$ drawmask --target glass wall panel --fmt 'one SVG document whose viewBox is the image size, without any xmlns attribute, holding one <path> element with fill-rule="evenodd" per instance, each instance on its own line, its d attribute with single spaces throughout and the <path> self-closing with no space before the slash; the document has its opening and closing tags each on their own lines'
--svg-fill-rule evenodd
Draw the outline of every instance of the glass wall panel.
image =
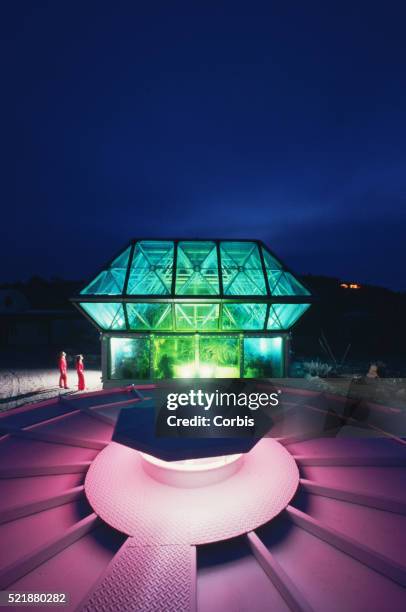
<svg viewBox="0 0 406 612">
<path fill-rule="evenodd" d="M 265 248 L 261 246 L 264 259 L 266 270 L 280 271 L 282 270 L 282 266 L 281 262 Z"/>
<path fill-rule="evenodd" d="M 199 336 L 199 353 L 198 376 L 201 378 L 240 378 L 240 360 L 239 337 Z"/>
<path fill-rule="evenodd" d="M 219 304 L 175 304 L 175 311 L 176 329 L 179 331 L 208 331 L 217 330 L 219 326 Z"/>
<path fill-rule="evenodd" d="M 215 242 L 193 241 L 195 242 L 179 242 L 177 253 L 176 276 L 176 294 L 181 295 L 215 295 L 219 293 L 219 284 L 217 250 Z"/>
<path fill-rule="evenodd" d="M 269 312 L 269 314 L 267 324 L 267 329 L 276 330 L 280 330 L 284 329 L 279 319 L 273 306 L 271 306 Z"/>
<path fill-rule="evenodd" d="M 172 330 L 173 326 L 172 317 L 172 308 L 170 304 L 160 303 L 127 303 L 126 307 L 129 324 L 129 328 L 132 330 L 156 330 L 163 331 Z"/>
<path fill-rule="evenodd" d="M 150 360 L 150 339 L 147 337 L 135 338 L 110 338 L 110 379 L 117 380 L 145 380 L 150 378 L 149 366 Z"/>
<path fill-rule="evenodd" d="M 215 377 L 219 378 L 240 377 L 240 360 L 239 337 L 200 336 L 194 335 L 192 336 L 157 336 L 153 339 L 154 347 L 154 359 L 153 374 L 154 378 L 208 378 Z"/>
<path fill-rule="evenodd" d="M 220 246 L 221 254 L 221 263 L 223 282 L 223 290 L 226 295 L 266 295 L 266 286 L 259 252 L 257 244 L 253 242 L 222 242 Z"/>
<path fill-rule="evenodd" d="M 128 247 L 124 252 L 115 259 L 107 269 L 103 271 L 81 291 L 81 294 L 114 295 L 119 295 L 123 292 L 129 257 L 130 247 Z"/>
<path fill-rule="evenodd" d="M 280 262 L 263 247 L 261 247 L 264 259 L 265 267 L 268 278 L 269 285 L 271 294 L 273 294 L 275 286 L 280 278 L 282 273 L 282 266 Z"/>
<path fill-rule="evenodd" d="M 280 296 L 285 295 L 310 295 L 309 291 L 288 271 L 284 271 L 282 265 L 274 256 L 270 254 L 266 248 L 262 247 L 262 251 L 270 289 L 272 295 L 276 295 Z"/>
<path fill-rule="evenodd" d="M 275 279 L 274 285 L 270 287 L 272 295 L 278 296 L 293 295 L 310 295 L 308 291 L 293 275 L 288 272 L 282 272 Z"/>
<path fill-rule="evenodd" d="M 153 377 L 158 379 L 175 378 L 190 378 L 197 377 L 197 367 L 198 363 L 196 345 L 196 336 L 175 336 L 155 336 L 153 339 Z"/>
<path fill-rule="evenodd" d="M 136 243 L 132 260 L 127 290 L 127 294 L 152 295 L 162 295 L 171 293 L 174 250 L 174 243 L 170 241 L 141 241 Z"/>
<path fill-rule="evenodd" d="M 261 338 L 244 338 L 244 356 L 243 377 L 248 378 L 256 378 L 279 377 L 283 376 L 283 339 L 280 337 L 267 338 L 266 336 Z"/>
<path fill-rule="evenodd" d="M 305 311 L 309 308 L 310 304 L 275 304 L 271 306 L 267 325 L 268 329 L 288 329 L 302 316 Z"/>
<path fill-rule="evenodd" d="M 112 330 L 122 330 L 126 328 L 123 306 L 118 303 L 87 303 L 81 302 L 80 305 L 91 318 L 105 331 Z"/>
<path fill-rule="evenodd" d="M 136 380 L 182 378 L 240 378 L 241 350 L 240 336 L 199 335 L 188 335 L 146 336 L 128 338 L 110 338 L 109 367 L 109 378 L 113 380 Z M 243 377 L 254 378 L 282 377 L 283 373 L 283 339 L 279 337 L 246 337 L 242 339 L 244 350 Z M 152 372 L 150 372 L 151 349 L 152 351 Z"/>
<path fill-rule="evenodd" d="M 224 304 L 222 314 L 222 328 L 225 330 L 260 330 L 264 328 L 267 306 L 266 304 L 235 303 L 237 304 Z"/>
</svg>

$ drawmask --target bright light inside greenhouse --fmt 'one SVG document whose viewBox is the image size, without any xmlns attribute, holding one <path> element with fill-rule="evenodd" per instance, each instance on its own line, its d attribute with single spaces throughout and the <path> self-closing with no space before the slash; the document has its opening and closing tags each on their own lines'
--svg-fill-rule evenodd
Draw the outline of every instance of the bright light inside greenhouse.
<svg viewBox="0 0 406 612">
<path fill-rule="evenodd" d="M 201 378 L 212 378 L 214 375 L 215 370 L 214 366 L 207 365 L 205 364 L 201 364 L 198 369 L 200 379 Z"/>
<path fill-rule="evenodd" d="M 194 363 L 192 364 L 187 364 L 179 365 L 174 367 L 174 377 L 177 378 L 191 378 L 195 377 L 196 372 L 196 368 Z"/>
</svg>

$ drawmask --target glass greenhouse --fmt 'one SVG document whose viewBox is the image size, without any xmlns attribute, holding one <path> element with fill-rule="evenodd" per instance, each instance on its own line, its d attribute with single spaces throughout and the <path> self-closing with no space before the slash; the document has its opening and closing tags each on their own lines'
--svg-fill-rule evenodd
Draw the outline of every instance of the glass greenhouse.
<svg viewBox="0 0 406 612">
<path fill-rule="evenodd" d="M 258 378 L 279 377 L 285 375 L 289 330 L 309 307 L 312 299 L 309 291 L 292 273 L 262 242 L 253 240 L 134 240 L 97 274 L 72 301 L 102 334 L 102 363 L 104 386 L 161 378 L 208 377 Z"/>
</svg>

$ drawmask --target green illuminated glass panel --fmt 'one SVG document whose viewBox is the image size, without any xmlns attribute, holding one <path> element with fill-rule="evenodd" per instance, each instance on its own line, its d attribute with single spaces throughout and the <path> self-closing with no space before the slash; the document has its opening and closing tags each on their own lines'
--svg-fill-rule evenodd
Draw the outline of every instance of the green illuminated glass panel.
<svg viewBox="0 0 406 612">
<path fill-rule="evenodd" d="M 309 308 L 310 304 L 275 304 L 271 306 L 267 325 L 268 329 L 289 329 L 303 314 Z"/>
<path fill-rule="evenodd" d="M 260 256 L 257 244 L 253 242 L 222 242 L 220 246 L 221 254 L 221 263 L 223 283 L 223 290 L 226 295 L 266 295 L 266 288 Z"/>
<path fill-rule="evenodd" d="M 176 279 L 176 295 L 219 295 L 219 284 L 217 250 L 215 242 L 206 241 L 201 241 L 185 242 L 179 242 L 177 252 Z"/>
<path fill-rule="evenodd" d="M 197 349 L 196 344 L 197 340 L 196 336 L 157 336 L 153 338 L 153 375 L 156 379 L 179 378 L 190 378 L 197 377 L 198 361 Z"/>
<path fill-rule="evenodd" d="M 271 290 L 272 295 L 278 296 L 293 295 L 310 295 L 309 291 L 290 273 L 285 271 L 281 273 L 275 281 L 275 283 Z"/>
<path fill-rule="evenodd" d="M 243 376 L 246 378 L 260 378 L 281 377 L 283 374 L 283 339 L 280 337 L 267 338 L 269 337 L 264 337 L 260 338 L 244 338 L 244 355 Z"/>
<path fill-rule="evenodd" d="M 269 270 L 277 271 L 281 271 L 283 267 L 282 265 L 277 258 L 270 253 L 266 248 L 262 247 L 261 246 L 264 259 L 266 269 Z"/>
<path fill-rule="evenodd" d="M 217 330 L 219 326 L 219 304 L 175 304 L 175 311 L 176 329 L 179 331 L 206 331 Z"/>
<path fill-rule="evenodd" d="M 199 342 L 199 361 L 197 371 L 199 378 L 240 378 L 240 360 L 239 337 L 200 336 L 198 340 Z"/>
<path fill-rule="evenodd" d="M 268 320 L 267 325 L 267 329 L 278 330 L 284 329 L 279 319 L 273 306 L 270 307 L 270 308 Z"/>
<path fill-rule="evenodd" d="M 172 309 L 170 304 L 160 303 L 127 303 L 126 307 L 129 325 L 130 330 L 159 330 L 163 331 L 172 330 L 173 326 L 172 317 Z"/>
<path fill-rule="evenodd" d="M 81 294 L 90 295 L 88 294 L 99 295 L 119 295 L 123 292 L 127 269 L 130 250 L 129 246 L 124 252 L 115 259 L 107 269 L 103 271 L 82 290 Z"/>
<path fill-rule="evenodd" d="M 281 276 L 283 271 L 281 263 L 263 247 L 261 247 L 264 259 L 265 267 L 268 278 L 269 285 L 271 294 L 272 294 Z"/>
<path fill-rule="evenodd" d="M 235 304 L 223 304 L 222 321 L 222 328 L 225 330 L 259 330 L 264 328 L 267 306 L 264 304 L 237 303 Z"/>
<path fill-rule="evenodd" d="M 262 248 L 263 256 L 271 294 L 276 296 L 295 295 L 310 295 L 309 291 L 289 272 L 285 271 L 279 261 L 264 248 Z"/>
<path fill-rule="evenodd" d="M 116 303 L 87 303 L 81 302 L 80 305 L 89 316 L 105 331 L 112 330 L 122 330 L 126 327 L 123 307 L 122 304 Z"/>
<path fill-rule="evenodd" d="M 163 295 L 171 293 L 173 267 L 174 243 L 170 241 L 141 241 L 136 243 L 129 276 L 127 291 L 128 294 L 137 295 Z"/>
<path fill-rule="evenodd" d="M 145 380 L 150 378 L 149 368 L 150 346 L 150 339 L 147 337 L 135 338 L 110 338 L 110 379 L 117 380 Z"/>
</svg>

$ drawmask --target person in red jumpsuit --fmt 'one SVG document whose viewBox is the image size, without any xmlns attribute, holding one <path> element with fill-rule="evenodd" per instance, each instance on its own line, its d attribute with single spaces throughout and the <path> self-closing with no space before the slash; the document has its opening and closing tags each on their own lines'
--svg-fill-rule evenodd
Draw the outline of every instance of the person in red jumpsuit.
<svg viewBox="0 0 406 612">
<path fill-rule="evenodd" d="M 63 388 L 68 389 L 67 380 L 67 368 L 66 353 L 62 351 L 59 356 L 59 358 L 58 365 L 60 374 L 59 383 L 59 387 Z"/>
<path fill-rule="evenodd" d="M 83 355 L 77 355 L 76 360 L 76 369 L 78 377 L 78 390 L 85 390 L 85 383 L 84 370 Z"/>
</svg>

